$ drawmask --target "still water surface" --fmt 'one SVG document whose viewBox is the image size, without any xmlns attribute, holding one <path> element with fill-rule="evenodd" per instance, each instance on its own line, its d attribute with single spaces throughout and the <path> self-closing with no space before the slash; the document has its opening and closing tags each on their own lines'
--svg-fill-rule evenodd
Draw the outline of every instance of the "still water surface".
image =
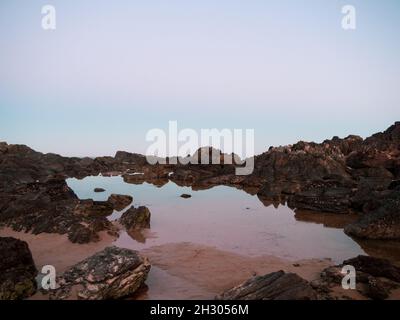
<svg viewBox="0 0 400 320">
<path fill-rule="evenodd" d="M 192 191 L 191 188 L 178 186 L 172 182 L 160 187 L 145 183 L 138 185 L 125 183 L 120 176 L 111 177 L 94 176 L 81 179 L 68 179 L 67 182 L 80 199 L 106 200 L 111 193 L 130 195 L 134 198 L 133 206 L 147 205 L 151 212 L 151 229 L 138 233 L 129 235 L 124 231 L 114 245 L 139 250 L 164 244 L 186 242 L 213 247 L 242 255 L 253 256 L 271 255 L 282 258 L 293 260 L 315 258 L 330 258 L 335 262 L 341 262 L 345 259 L 365 253 L 359 244 L 346 235 L 340 227 L 343 219 L 350 219 L 336 215 L 301 212 L 296 213 L 285 205 L 273 206 L 266 206 L 255 196 L 250 195 L 241 190 L 225 186 L 220 186 L 200 191 Z M 110 219 L 115 220 L 123 213 L 115 211 Z M 92 190 L 99 187 L 106 189 L 104 193 L 96 193 Z M 193 196 L 189 199 L 184 199 L 179 196 L 185 192 Z"/>
</svg>

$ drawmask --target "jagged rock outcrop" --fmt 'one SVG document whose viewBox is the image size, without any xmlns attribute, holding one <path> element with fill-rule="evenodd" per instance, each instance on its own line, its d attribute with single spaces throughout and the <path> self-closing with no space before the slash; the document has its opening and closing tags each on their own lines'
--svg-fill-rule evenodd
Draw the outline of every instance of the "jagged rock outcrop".
<svg viewBox="0 0 400 320">
<path fill-rule="evenodd" d="M 68 299 L 93 300 L 118 299 L 132 295 L 144 284 L 151 266 L 147 258 L 140 256 L 136 251 L 114 247 L 109 247 L 101 251 L 77 264 L 69 269 L 56 279 L 57 289 L 50 291 L 50 299 L 64 300 Z"/>
<path fill-rule="evenodd" d="M 283 271 L 280 271 L 272 273 L 266 275 L 253 277 L 242 284 L 223 293 L 216 298 L 219 300 L 316 300 L 318 297 L 317 293 L 306 280 L 293 273 L 286 273 Z"/>
<path fill-rule="evenodd" d="M 11 192 L 5 193 L 0 193 L 0 226 L 8 226 L 17 231 L 23 231 L 30 232 L 34 234 L 49 233 L 68 234 L 70 240 L 74 242 L 83 243 L 98 240 L 98 232 L 103 230 L 106 231 L 114 232 L 114 228 L 111 223 L 106 219 L 105 215 L 114 209 L 110 206 L 107 207 L 107 212 L 102 204 L 98 206 L 93 205 L 93 200 L 88 206 L 78 199 L 71 189 L 67 185 L 63 179 L 57 178 L 50 178 L 49 180 L 41 182 L 35 182 L 23 184 L 18 184 Z M 87 212 L 82 207 L 92 209 Z"/>
<path fill-rule="evenodd" d="M 279 203 L 287 201 L 292 208 L 339 213 L 354 211 L 362 214 L 359 221 L 348 226 L 345 231 L 353 236 L 374 239 L 400 239 L 400 223 L 396 182 L 400 180 L 400 122 L 396 122 L 393 126 L 364 140 L 356 136 L 349 136 L 343 139 L 336 137 L 321 143 L 299 142 L 293 145 L 271 148 L 267 152 L 254 157 L 254 172 L 247 176 L 239 176 L 235 174 L 236 163 L 225 163 L 223 153 L 217 150 L 216 157 L 220 160 L 220 164 L 174 164 L 174 158 L 167 159 L 166 164 L 149 165 L 145 156 L 119 151 L 114 157 L 82 158 L 67 158 L 52 154 L 43 154 L 21 145 L 9 145 L 4 142 L 0 143 L 0 225 L 8 225 L 17 230 L 27 230 L 35 233 L 46 232 L 66 234 L 77 241 L 96 240 L 96 230 L 107 230 L 111 228 L 104 216 L 110 214 L 109 204 L 114 209 L 115 204 L 80 202 L 64 182 L 65 177 L 84 177 L 88 175 L 109 174 L 121 174 L 125 182 L 138 184 L 146 182 L 159 186 L 166 184 L 170 180 L 181 186 L 189 186 L 196 190 L 201 190 L 220 185 L 233 186 L 258 196 L 265 203 Z M 198 157 L 202 149 L 209 152 L 216 151 L 211 148 L 203 148 L 191 157 Z M 84 236 L 78 237 L 81 229 Z"/>
<path fill-rule="evenodd" d="M 9 237 L 0 237 L 0 300 L 12 300 L 28 298 L 36 292 L 37 286 L 35 278 L 38 273 L 27 243 L 23 241 Z"/>
</svg>

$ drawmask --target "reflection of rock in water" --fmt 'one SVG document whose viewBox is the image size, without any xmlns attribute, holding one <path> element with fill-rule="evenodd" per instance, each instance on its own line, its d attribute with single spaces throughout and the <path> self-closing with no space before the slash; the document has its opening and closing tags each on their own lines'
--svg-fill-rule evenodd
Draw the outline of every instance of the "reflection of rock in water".
<svg viewBox="0 0 400 320">
<path fill-rule="evenodd" d="M 319 213 L 311 211 L 303 210 L 296 210 L 294 218 L 298 221 L 307 222 L 321 224 L 325 227 L 332 228 L 343 229 L 347 225 L 357 220 L 359 215 L 351 214 L 341 215 L 330 213 Z"/>
<path fill-rule="evenodd" d="M 351 238 L 369 255 L 375 257 L 387 259 L 397 266 L 400 266 L 400 241 L 376 240 L 363 240 L 355 238 Z"/>
<path fill-rule="evenodd" d="M 144 243 L 143 244 L 146 242 L 146 238 L 142 232 L 143 231 L 139 230 L 132 229 L 128 231 L 127 230 L 127 234 L 133 239 L 140 243 Z"/>
<path fill-rule="evenodd" d="M 142 185 L 140 184 L 146 183 L 151 184 L 157 187 L 161 187 L 168 183 L 169 182 L 169 178 L 161 178 L 149 176 L 142 174 L 125 174 L 123 175 L 122 175 L 124 182 L 128 183 L 129 184 Z"/>
<path fill-rule="evenodd" d="M 284 206 L 286 205 L 286 201 L 285 197 L 276 197 L 272 198 L 268 197 L 264 197 L 258 194 L 257 195 L 257 196 L 261 203 L 266 207 L 268 207 L 272 205 L 276 210 L 280 205 Z"/>
</svg>

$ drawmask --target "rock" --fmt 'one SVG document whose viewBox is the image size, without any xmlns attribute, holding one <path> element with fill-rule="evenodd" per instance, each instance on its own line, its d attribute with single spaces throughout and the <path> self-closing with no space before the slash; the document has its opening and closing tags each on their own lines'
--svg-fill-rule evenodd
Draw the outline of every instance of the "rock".
<svg viewBox="0 0 400 320">
<path fill-rule="evenodd" d="M 356 288 L 359 293 L 368 298 L 372 299 L 381 300 L 389 298 L 392 290 L 400 287 L 400 269 L 385 259 L 378 258 L 367 256 L 358 256 L 358 257 L 346 260 L 340 265 L 328 267 L 322 271 L 320 277 L 321 281 L 319 284 L 320 288 L 329 288 L 330 293 L 327 296 L 331 299 L 335 299 L 335 296 L 332 296 L 333 288 L 341 288 L 342 281 L 344 276 L 341 272 L 343 267 L 349 265 L 354 267 L 356 271 Z"/>
<path fill-rule="evenodd" d="M 69 299 L 95 300 L 118 299 L 133 295 L 143 284 L 147 278 L 150 267 L 148 259 L 139 255 L 136 251 L 120 248 L 114 246 L 106 248 L 102 251 L 80 262 L 66 271 L 63 275 L 59 276 L 56 281 L 58 288 L 54 290 L 50 291 L 50 299 L 64 300 Z"/>
<path fill-rule="evenodd" d="M 352 193 L 352 190 L 350 186 L 346 186 L 335 181 L 321 181 L 311 183 L 302 190 L 294 195 L 289 197 L 288 202 L 289 207 L 299 209 L 323 212 L 340 213 L 345 214 L 350 212 L 350 197 Z"/>
<path fill-rule="evenodd" d="M 6 238 L 0 237 L 0 300 L 12 300 L 28 298 L 36 292 L 37 286 L 35 278 L 38 273 L 27 243 L 13 238 L 8 237 Z"/>
<path fill-rule="evenodd" d="M 127 195 L 111 194 L 107 201 L 112 205 L 115 210 L 120 211 L 127 207 L 128 205 L 132 203 L 133 199 L 131 196 Z"/>
<path fill-rule="evenodd" d="M 71 227 L 70 231 L 68 234 L 68 239 L 73 243 L 77 243 L 82 244 L 86 243 L 99 241 L 99 237 L 97 233 L 92 229 L 84 225 L 79 224 L 72 227 Z"/>
<path fill-rule="evenodd" d="M 128 230 L 133 229 L 137 229 L 150 228 L 150 222 L 151 214 L 148 208 L 144 206 L 139 206 L 141 207 L 135 208 L 133 205 L 132 207 L 123 213 L 120 219 L 121 224 Z"/>
<path fill-rule="evenodd" d="M 189 194 L 183 194 L 179 197 L 186 199 L 193 197 Z"/>
<path fill-rule="evenodd" d="M 291 273 L 286 273 L 283 271 L 279 271 L 262 276 L 257 276 L 250 279 L 242 284 L 227 291 L 216 298 L 219 300 L 316 300 L 318 297 L 316 292 L 307 281 L 295 274 Z"/>
<path fill-rule="evenodd" d="M 385 283 L 378 279 L 374 277 L 369 277 L 368 280 L 367 288 L 364 293 L 364 295 L 374 300 L 384 300 L 388 298 L 390 293 L 390 289 Z"/>
<path fill-rule="evenodd" d="M 91 216 L 95 217 L 104 216 L 108 216 L 112 214 L 114 209 L 112 204 L 106 201 L 96 201 L 89 199 L 85 200 L 80 200 L 78 204 L 75 208 L 74 212 L 76 215 Z"/>
<path fill-rule="evenodd" d="M 350 265 L 354 267 L 358 271 L 363 272 L 375 277 L 384 277 L 393 281 L 400 283 L 400 268 L 392 264 L 389 260 L 373 257 L 359 255 L 361 256 L 344 261 L 342 265 Z"/>
<path fill-rule="evenodd" d="M 164 159 L 166 164 L 149 165 L 145 156 L 119 151 L 114 157 L 82 158 L 68 158 L 53 154 L 42 154 L 22 145 L 10 145 L 0 142 L 0 226 L 9 226 L 18 231 L 26 230 L 36 234 L 43 232 L 65 234 L 78 241 L 96 238 L 89 235 L 99 225 L 103 225 L 107 231 L 112 227 L 101 220 L 115 207 L 110 203 L 81 203 L 64 180 L 69 177 L 82 178 L 89 175 L 108 174 L 121 175 L 127 183 L 151 183 L 157 186 L 162 186 L 171 180 L 179 185 L 191 187 L 195 190 L 202 190 L 219 185 L 232 186 L 257 195 L 264 204 L 277 204 L 288 201 L 291 207 L 316 211 L 327 211 L 335 213 L 343 213 L 353 210 L 363 214 L 360 220 L 346 227 L 346 232 L 352 236 L 368 239 L 400 239 L 400 223 L 398 199 L 400 175 L 400 121 L 391 127 L 364 140 L 356 136 L 349 136 L 343 139 L 337 137 L 318 143 L 300 141 L 296 144 L 274 148 L 254 157 L 254 172 L 246 176 L 237 176 L 235 172 L 236 164 L 229 164 L 221 151 L 207 147 L 199 149 L 191 158 L 196 159 L 202 151 L 215 160 L 220 160 L 218 165 L 207 161 L 203 164 L 175 164 L 176 157 Z M 76 237 L 79 229 L 85 233 L 85 237 Z M 81 225 L 89 227 L 83 230 Z"/>
<path fill-rule="evenodd" d="M 393 180 L 390 184 L 388 188 L 390 190 L 394 190 L 400 188 L 400 180 Z"/>
<path fill-rule="evenodd" d="M 106 190 L 102 188 L 96 188 L 95 187 L 94 192 L 99 193 L 105 192 Z"/>
<path fill-rule="evenodd" d="M 110 204 L 105 203 L 105 208 L 101 202 L 99 206 L 91 200 L 87 201 L 80 201 L 73 192 L 67 185 L 64 179 L 59 177 L 53 177 L 43 181 L 20 184 L 16 186 L 9 192 L 0 192 L 0 225 L 10 227 L 17 231 L 23 231 L 30 232 L 34 234 L 49 233 L 68 234 L 70 239 L 76 239 L 76 228 L 83 230 L 81 226 L 84 225 L 87 229 L 95 230 L 96 233 L 103 230 L 108 231 L 113 229 L 112 223 L 105 219 L 105 215 L 112 213 L 113 209 Z M 86 239 L 97 240 L 96 236 L 86 237 Z"/>
<path fill-rule="evenodd" d="M 400 239 L 400 191 L 394 190 L 388 194 L 375 202 L 367 214 L 363 215 L 359 220 L 346 226 L 344 230 L 346 234 L 360 238 L 373 239 L 377 239 L 396 240 Z"/>
</svg>

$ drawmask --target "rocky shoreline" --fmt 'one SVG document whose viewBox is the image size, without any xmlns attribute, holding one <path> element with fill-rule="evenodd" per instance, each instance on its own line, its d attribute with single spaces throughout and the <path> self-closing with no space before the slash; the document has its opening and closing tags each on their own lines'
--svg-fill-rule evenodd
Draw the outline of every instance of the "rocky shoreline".
<svg viewBox="0 0 400 320">
<path fill-rule="evenodd" d="M 6 227 L 35 234 L 48 233 L 67 235 L 70 242 L 82 244 L 99 241 L 99 232 L 105 232 L 116 237 L 119 231 L 107 218 L 114 210 L 121 211 L 132 202 L 132 197 L 121 195 L 113 195 L 106 201 L 80 200 L 66 184 L 66 178 L 82 178 L 93 175 L 121 175 L 126 183 L 140 184 L 146 182 L 161 186 L 171 180 L 180 186 L 189 186 L 195 191 L 219 185 L 231 186 L 257 196 L 265 204 L 286 203 L 295 210 L 306 210 L 310 212 L 327 212 L 340 215 L 356 213 L 359 219 L 344 226 L 345 232 L 350 236 L 362 239 L 400 240 L 400 122 L 396 122 L 393 126 L 366 139 L 354 135 L 343 139 L 336 137 L 321 143 L 299 142 L 293 145 L 273 148 L 254 158 L 255 167 L 253 174 L 246 176 L 236 176 L 234 164 L 206 165 L 163 164 L 151 165 L 147 163 L 145 156 L 121 151 L 117 152 L 115 157 L 81 158 L 70 158 L 52 154 L 42 154 L 22 145 L 10 145 L 0 141 L 0 227 Z M 136 209 L 132 207 L 121 221 L 130 229 L 133 225 L 150 226 L 150 213 L 144 208 Z"/>
<path fill-rule="evenodd" d="M 42 232 L 68 234 L 72 242 L 81 242 L 96 241 L 96 233 L 105 230 L 112 232 L 112 227 L 101 214 L 80 214 L 80 201 L 64 181 L 69 177 L 81 178 L 91 175 L 121 174 L 125 182 L 139 184 L 145 182 L 162 185 L 171 180 L 180 185 L 190 186 L 196 190 L 209 188 L 218 185 L 234 186 L 252 194 L 257 194 L 262 202 L 287 202 L 291 208 L 345 214 L 349 212 L 356 212 L 360 214 L 360 220 L 346 227 L 345 230 L 349 235 L 369 239 L 400 239 L 400 216 L 399 212 L 400 196 L 400 122 L 396 122 L 393 126 L 364 140 L 356 135 L 342 139 L 335 137 L 320 144 L 300 142 L 290 146 L 271 148 L 266 152 L 255 157 L 255 168 L 253 174 L 246 176 L 235 176 L 234 165 L 184 165 L 180 164 L 152 165 L 148 164 L 144 156 L 120 151 L 114 157 L 84 158 L 68 158 L 52 154 L 42 154 L 22 145 L 9 145 L 4 142 L 0 143 L 0 225 L 10 226 L 16 230 L 26 230 L 36 234 Z M 96 209 L 112 210 L 112 204 L 93 203 L 84 203 L 85 210 L 90 206 Z"/>
</svg>

